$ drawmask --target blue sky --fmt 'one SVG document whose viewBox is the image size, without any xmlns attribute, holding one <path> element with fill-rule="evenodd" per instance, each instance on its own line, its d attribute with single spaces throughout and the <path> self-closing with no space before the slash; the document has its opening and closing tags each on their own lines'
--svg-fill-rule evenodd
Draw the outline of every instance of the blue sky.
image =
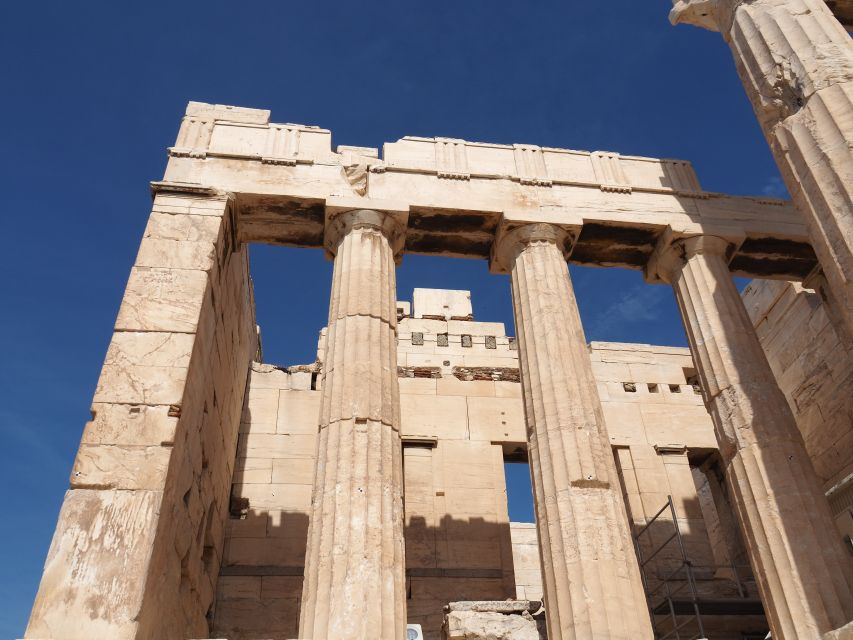
<svg viewBox="0 0 853 640">
<path fill-rule="evenodd" d="M 274 121 L 315 124 L 332 129 L 335 144 L 377 146 L 405 135 L 442 136 L 507 143 L 516 142 L 692 160 L 705 189 L 732 193 L 779 195 L 785 192 L 720 35 L 668 24 L 669 0 L 454 1 L 245 2 L 6 2 L 0 20 L 0 77 L 2 81 L 0 179 L 3 194 L 2 303 L 0 309 L 0 436 L 5 446 L 4 518 L 0 521 L 0 637 L 14 637 L 23 631 L 120 299 L 151 204 L 147 182 L 160 177 L 187 100 L 194 100 L 272 109 Z M 313 360 L 316 332 L 326 318 L 330 266 L 317 251 L 252 247 L 253 268 L 267 361 L 285 364 Z M 670 289 L 645 285 L 637 272 L 571 268 L 588 339 L 686 344 Z M 471 288 L 477 318 L 512 323 L 508 281 L 488 274 L 484 263 L 408 256 L 398 271 L 399 298 L 410 299 L 412 287 Z"/>
</svg>

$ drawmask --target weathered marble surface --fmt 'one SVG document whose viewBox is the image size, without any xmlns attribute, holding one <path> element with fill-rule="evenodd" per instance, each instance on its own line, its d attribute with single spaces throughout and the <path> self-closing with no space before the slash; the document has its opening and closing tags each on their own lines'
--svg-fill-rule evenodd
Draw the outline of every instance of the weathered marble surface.
<svg viewBox="0 0 853 640">
<path fill-rule="evenodd" d="M 519 360 L 528 433 L 528 450 L 536 511 L 548 631 L 550 639 L 652 638 L 652 631 L 636 558 L 585 339 L 563 250 L 569 240 L 565 231 L 549 224 L 520 226 L 499 237 L 495 258 L 511 275 L 513 305 L 519 344 Z"/>
<path fill-rule="evenodd" d="M 329 221 L 326 244 L 335 259 L 322 387 L 315 475 L 305 563 L 305 576 L 300 617 L 300 636 L 306 638 L 404 638 L 406 617 L 402 488 L 402 458 L 399 391 L 397 377 L 397 330 L 395 256 L 405 222 L 378 211 L 356 210 L 343 213 Z"/>
<path fill-rule="evenodd" d="M 257 354 L 257 338 L 246 250 L 233 242 L 234 224 L 232 202 L 223 196 L 158 194 L 129 281 L 93 399 L 91 421 L 86 425 L 25 637 L 57 640 L 162 638 L 177 640 L 207 633 L 207 615 L 212 604 L 225 542 L 225 525 L 243 397 L 250 362 Z"/>
<path fill-rule="evenodd" d="M 649 276 L 672 283 L 701 381 L 705 402 L 712 417 L 728 483 L 773 635 L 778 638 L 814 638 L 843 626 L 853 618 L 853 563 L 838 537 L 828 505 L 788 404 L 778 385 L 727 266 L 730 244 L 725 239 L 709 236 L 668 239 L 660 244 L 649 267 Z"/>
<path fill-rule="evenodd" d="M 794 202 L 808 224 L 811 239 L 823 270 L 837 299 L 849 332 L 853 335 L 853 152 L 853 41 L 823 0 L 675 0 L 670 17 L 673 23 L 687 23 L 720 32 L 730 47 L 742 82 Z"/>
</svg>

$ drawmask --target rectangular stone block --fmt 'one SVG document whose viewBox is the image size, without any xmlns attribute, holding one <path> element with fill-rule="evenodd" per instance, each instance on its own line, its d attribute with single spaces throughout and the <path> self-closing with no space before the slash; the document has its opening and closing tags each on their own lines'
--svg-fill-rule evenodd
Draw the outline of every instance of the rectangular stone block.
<svg viewBox="0 0 853 640">
<path fill-rule="evenodd" d="M 185 368 L 189 366 L 195 340 L 195 335 L 186 333 L 156 332 L 115 332 L 112 337 L 105 359 L 105 363 L 114 366 L 171 367 Z"/>
<path fill-rule="evenodd" d="M 244 498 L 248 499 L 250 509 L 259 510 L 274 510 L 279 511 L 286 510 L 305 511 L 310 507 L 312 486 L 301 484 L 244 484 L 235 486 L 234 491 Z"/>
<path fill-rule="evenodd" d="M 183 367 L 143 366 L 104 364 L 95 392 L 93 402 L 100 403 L 154 405 L 181 405 L 188 369 Z"/>
<path fill-rule="evenodd" d="M 272 475 L 271 482 L 278 484 L 298 484 L 313 485 L 314 473 L 316 465 L 316 458 L 311 458 L 289 459 L 277 459 L 272 461 Z"/>
<path fill-rule="evenodd" d="M 197 242 L 215 242 L 219 237 L 222 225 L 219 218 L 212 216 L 190 215 L 159 212 L 155 209 L 150 216 L 144 234 L 146 238 L 169 240 Z"/>
<path fill-rule="evenodd" d="M 316 436 L 301 434 L 263 434 L 248 433 L 239 435 L 238 456 L 250 458 L 269 458 L 274 459 L 283 458 L 287 459 L 294 458 L 314 458 L 316 454 Z"/>
<path fill-rule="evenodd" d="M 438 395 L 478 396 L 487 397 L 495 397 L 495 382 L 490 380 L 476 380 L 466 381 L 460 380 L 454 376 L 448 376 L 436 379 L 436 391 Z"/>
<path fill-rule="evenodd" d="M 218 578 L 217 585 L 217 600 L 229 600 L 243 598 L 259 599 L 261 596 L 262 576 L 235 576 L 223 575 Z"/>
<path fill-rule="evenodd" d="M 71 474 L 70 487 L 75 488 L 133 490 L 147 489 L 152 490 L 162 490 L 173 450 L 171 446 L 127 446 L 96 444 L 80 444 Z"/>
<path fill-rule="evenodd" d="M 250 387 L 253 389 L 290 389 L 290 381 L 289 374 L 284 370 L 269 365 L 253 362 L 251 366 L 251 380 Z"/>
<path fill-rule="evenodd" d="M 154 491 L 106 491 L 75 489 L 66 493 L 26 633 L 29 638 L 63 638 L 69 640 L 88 640 L 92 638 L 131 638 L 136 636 L 146 578 L 152 569 L 149 565 L 161 501 L 161 493 Z M 141 579 L 128 580 L 126 576 L 139 576 Z"/>
<path fill-rule="evenodd" d="M 262 581 L 262 596 L 264 599 L 285 598 L 300 598 L 303 581 L 303 576 L 263 576 Z"/>
<path fill-rule="evenodd" d="M 177 240 L 145 237 L 142 241 L 136 259 L 135 266 L 176 269 L 186 269 L 208 271 L 213 267 L 215 260 L 214 244 L 210 241 Z"/>
<path fill-rule="evenodd" d="M 608 433 L 612 443 L 621 445 L 646 444 L 645 430 L 639 403 L 629 402 L 606 401 L 601 403 L 603 410 Z"/>
<path fill-rule="evenodd" d="M 226 522 L 225 530 L 227 535 L 228 543 L 226 547 L 225 560 L 225 564 L 235 564 L 230 553 L 231 541 L 236 538 L 266 538 L 270 515 L 267 511 L 253 511 L 250 509 L 245 517 L 241 519 L 230 517 Z M 234 495 L 237 498 L 241 497 L 237 488 Z"/>
<path fill-rule="evenodd" d="M 156 331 L 192 333 L 196 331 L 207 291 L 208 275 L 203 271 L 141 267 L 133 267 L 117 318 L 116 331 Z"/>
<path fill-rule="evenodd" d="M 715 449 L 717 445 L 712 422 L 710 417 L 703 405 L 641 404 L 640 409 L 647 440 L 651 445 L 683 444 L 689 447 Z"/>
<path fill-rule="evenodd" d="M 233 478 L 234 484 L 267 484 L 272 482 L 273 470 L 273 459 L 245 458 L 238 458 Z"/>
<path fill-rule="evenodd" d="M 419 367 L 439 367 L 443 366 L 443 362 L 448 361 L 452 364 L 459 362 L 459 356 L 455 357 L 443 353 L 437 349 L 435 354 L 413 353 L 403 354 L 399 354 L 398 359 L 398 366 Z"/>
<path fill-rule="evenodd" d="M 274 433 L 278 419 L 279 389 L 259 388 L 250 385 L 240 421 L 250 424 L 252 433 Z"/>
<path fill-rule="evenodd" d="M 152 406 L 102 403 L 93 403 L 92 408 L 93 419 L 86 424 L 82 438 L 82 444 L 109 444 L 131 446 L 173 444 L 178 418 L 169 416 L 169 406 Z"/>
<path fill-rule="evenodd" d="M 417 332 L 429 335 L 446 334 L 448 331 L 448 323 L 443 320 L 439 320 L 416 318 L 405 318 L 399 322 L 399 332 L 411 334 Z"/>
<path fill-rule="evenodd" d="M 467 437 L 467 411 L 466 398 L 459 396 L 441 396 L 401 395 L 401 432 L 403 436 L 427 436 L 442 439 L 463 439 Z"/>
<path fill-rule="evenodd" d="M 213 635 L 218 638 L 236 639 L 241 638 L 264 638 L 264 640 L 288 640 L 297 636 L 297 625 L 299 606 L 299 600 L 294 598 L 266 599 L 241 598 L 224 601 L 217 606 L 213 628 Z"/>
<path fill-rule="evenodd" d="M 433 378 L 398 378 L 399 386 L 401 394 L 416 395 L 435 395 L 437 392 L 437 379 Z"/>
<path fill-rule="evenodd" d="M 464 335 L 479 336 L 506 336 L 505 325 L 499 322 L 490 322 L 462 321 L 454 320 L 448 322 L 447 332 L 454 336 Z"/>
<path fill-rule="evenodd" d="M 495 393 L 496 397 L 503 397 L 522 398 L 522 387 L 519 382 L 499 381 L 495 381 Z"/>
<path fill-rule="evenodd" d="M 232 565 L 265 566 L 285 566 L 290 567 L 301 566 L 304 562 L 306 538 L 298 538 L 283 536 L 278 537 L 256 538 L 235 538 L 230 541 L 228 562 Z"/>
<path fill-rule="evenodd" d="M 278 415 L 276 431 L 281 434 L 304 434 L 315 435 L 318 431 L 321 397 L 320 392 L 292 391 L 282 391 L 279 396 L 278 403 Z"/>
<path fill-rule="evenodd" d="M 522 402 L 516 398 L 467 397 L 470 439 L 494 442 L 526 442 L 526 426 Z"/>
<path fill-rule="evenodd" d="M 482 354 L 462 355 L 462 365 L 468 367 L 517 367 L 517 358 L 514 356 L 515 352 L 511 352 L 489 351 Z"/>
</svg>

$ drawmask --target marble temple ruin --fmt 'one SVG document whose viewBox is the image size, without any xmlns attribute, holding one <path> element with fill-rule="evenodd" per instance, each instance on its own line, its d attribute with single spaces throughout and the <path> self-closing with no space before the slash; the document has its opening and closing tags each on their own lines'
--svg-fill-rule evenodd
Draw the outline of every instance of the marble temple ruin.
<svg viewBox="0 0 853 640">
<path fill-rule="evenodd" d="M 270 121 L 270 111 L 190 102 L 162 180 L 152 183 L 153 206 L 116 321 L 25 637 L 39 640 L 334 639 L 556 640 L 686 638 L 800 640 L 853 638 L 853 67 L 849 28 L 853 7 L 843 0 L 677 0 L 670 18 L 722 33 L 793 200 L 706 192 L 688 161 L 445 138 L 405 137 L 377 149 L 333 144 L 329 129 Z M 322 249 L 334 265 L 327 327 L 320 327 L 316 361 L 300 364 L 263 362 L 247 249 L 253 243 Z M 567 264 L 640 269 L 650 285 L 673 287 L 690 348 L 586 341 Z M 517 336 L 475 313 L 470 293 L 451 289 L 397 292 L 394 268 L 407 253 L 486 260 L 492 273 L 508 275 Z M 506 464 L 529 464 L 536 522 L 509 522 L 505 473 Z M 740 294 L 731 276 L 755 278 Z"/>
</svg>

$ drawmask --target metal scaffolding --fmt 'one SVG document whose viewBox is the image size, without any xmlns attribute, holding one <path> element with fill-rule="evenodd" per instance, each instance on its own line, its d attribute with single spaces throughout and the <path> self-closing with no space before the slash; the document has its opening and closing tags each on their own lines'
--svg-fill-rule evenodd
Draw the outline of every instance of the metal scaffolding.
<svg viewBox="0 0 853 640">
<path fill-rule="evenodd" d="M 696 568 L 687 554 L 671 496 L 667 496 L 667 502 L 644 526 L 632 535 L 640 567 L 656 640 L 698 640 L 708 638 L 702 616 L 727 615 L 764 615 L 760 599 L 751 596 L 744 581 L 740 577 L 739 570 L 749 569 L 748 565 L 702 566 L 707 570 L 725 569 L 730 571 L 739 596 L 732 598 L 702 597 L 697 587 Z M 650 562 L 674 542 L 677 546 L 677 566 L 662 577 L 653 574 L 649 569 Z M 650 532 L 653 524 L 659 521 L 672 523 L 672 533 L 657 545 L 652 542 Z M 644 534 L 650 542 L 651 550 L 644 558 L 641 542 Z M 661 518 L 668 511 L 672 519 Z"/>
</svg>

